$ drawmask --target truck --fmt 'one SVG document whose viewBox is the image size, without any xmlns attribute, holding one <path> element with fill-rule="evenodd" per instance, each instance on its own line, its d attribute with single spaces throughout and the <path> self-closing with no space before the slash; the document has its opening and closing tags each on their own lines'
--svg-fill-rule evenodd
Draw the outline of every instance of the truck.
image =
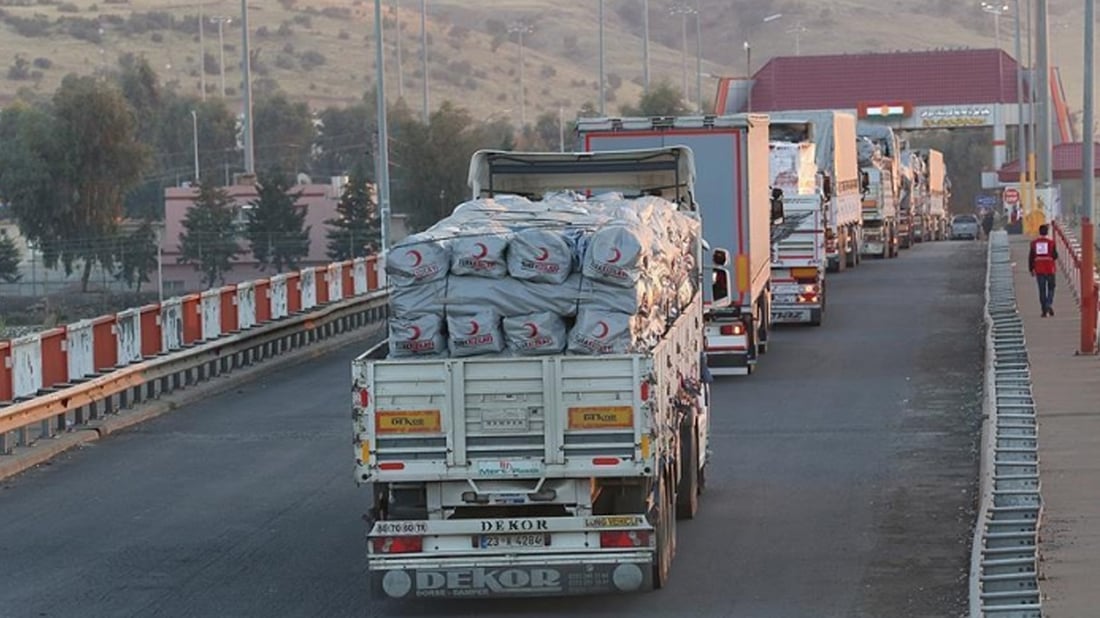
<svg viewBox="0 0 1100 618">
<path fill-rule="evenodd" d="M 577 128 L 584 150 L 592 152 L 685 145 L 695 153 L 697 198 L 704 223 L 703 233 L 710 249 L 709 266 L 714 284 L 705 289 L 706 355 L 708 369 L 715 376 L 752 374 L 761 354 L 766 353 L 771 329 L 771 203 L 769 193 L 768 116 L 740 114 L 725 116 L 606 118 L 581 118 Z"/>
<path fill-rule="evenodd" d="M 385 343 L 366 352 L 352 362 L 352 398 L 356 482 L 369 488 L 367 571 L 375 591 L 388 598 L 526 597 L 638 591 L 666 586 L 676 548 L 677 517 L 692 518 L 699 508 L 708 462 L 709 393 L 703 363 L 703 299 L 698 291 L 654 346 L 643 353 L 580 355 L 388 358 Z M 634 195 L 660 194 L 689 212 L 696 212 L 692 155 L 686 147 L 610 153 L 522 153 L 482 151 L 473 155 L 469 179 L 475 197 L 548 195 L 557 191 L 615 190 Z M 702 242 L 690 249 L 702 260 Z"/>
<path fill-rule="evenodd" d="M 830 111 L 812 111 L 808 112 L 780 111 L 768 113 L 772 121 L 792 120 L 812 123 L 814 127 L 814 140 L 818 167 L 824 174 L 825 182 L 823 190 L 827 202 L 826 237 L 827 268 L 829 272 L 836 272 L 859 265 L 863 230 L 861 206 L 860 179 L 856 150 L 856 120 L 853 114 Z"/>
<path fill-rule="evenodd" d="M 773 324 L 790 323 L 807 323 L 813 326 L 822 325 L 826 304 L 826 265 L 825 236 L 827 203 L 822 192 L 824 175 L 817 167 L 812 122 L 775 121 L 770 123 L 770 181 L 774 200 L 781 200 L 782 204 L 775 207 L 777 214 L 782 213 L 782 218 L 773 222 L 771 267 L 772 287 L 771 319 Z"/>
<path fill-rule="evenodd" d="M 890 127 L 860 121 L 857 126 L 858 151 L 861 179 L 863 233 L 860 251 L 862 255 L 891 258 L 898 256 L 898 187 L 901 176 L 898 169 L 898 140 Z"/>
<path fill-rule="evenodd" d="M 928 163 L 919 150 L 912 149 L 903 152 L 903 159 L 907 168 L 907 175 L 910 179 L 908 195 L 909 225 L 910 238 L 912 245 L 932 240 L 932 229 L 931 202 Z"/>
<path fill-rule="evenodd" d="M 948 226 L 948 216 L 947 201 L 950 190 L 950 185 L 942 152 L 934 149 L 922 149 L 917 152 L 924 163 L 926 171 L 925 175 L 927 202 L 927 224 L 929 240 L 943 240 L 947 238 Z"/>
</svg>

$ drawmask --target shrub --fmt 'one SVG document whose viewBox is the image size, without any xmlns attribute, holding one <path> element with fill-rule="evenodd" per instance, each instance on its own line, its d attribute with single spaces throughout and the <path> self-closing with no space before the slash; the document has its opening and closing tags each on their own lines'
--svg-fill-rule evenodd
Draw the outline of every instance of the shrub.
<svg viewBox="0 0 1100 618">
<path fill-rule="evenodd" d="M 41 69 L 50 69 L 53 65 L 52 61 L 48 58 L 42 57 L 38 57 L 33 60 L 34 67 Z"/>
</svg>

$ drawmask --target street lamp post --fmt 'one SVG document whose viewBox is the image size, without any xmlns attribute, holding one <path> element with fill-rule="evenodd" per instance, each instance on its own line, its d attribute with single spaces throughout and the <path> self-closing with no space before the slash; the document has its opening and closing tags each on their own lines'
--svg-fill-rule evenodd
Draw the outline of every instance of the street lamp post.
<svg viewBox="0 0 1100 618">
<path fill-rule="evenodd" d="M 800 20 L 796 25 L 788 30 L 788 33 L 794 34 L 795 40 L 795 56 L 801 56 L 801 38 L 802 34 L 810 31 L 802 25 Z"/>
<path fill-rule="evenodd" d="M 682 95 L 685 100 L 691 100 L 688 93 L 687 68 L 687 17 L 695 13 L 695 9 L 683 3 L 679 3 L 670 8 L 670 15 L 681 17 L 681 82 L 682 80 L 681 91 Z"/>
<path fill-rule="evenodd" d="M 198 6 L 198 18 L 199 40 L 200 49 L 199 58 L 199 65 L 201 98 L 202 102 L 206 100 L 206 84 L 204 30 L 204 21 L 203 4 L 200 2 Z"/>
<path fill-rule="evenodd" d="M 700 0 L 696 0 L 695 12 L 696 40 L 696 95 L 698 106 L 698 110 L 701 115 L 704 111 L 703 106 L 702 89 L 702 56 L 701 19 Z"/>
<path fill-rule="evenodd" d="M 1095 0 L 1085 0 L 1084 61 L 1084 84 L 1082 145 L 1083 199 L 1083 215 L 1088 216 L 1093 224 L 1100 220 L 1100 213 L 1096 212 L 1094 188 L 1095 182 L 1094 114 L 1095 52 Z M 1094 306 L 1092 315 L 1096 315 Z"/>
<path fill-rule="evenodd" d="M 232 21 L 229 17 L 220 16 L 212 19 L 218 24 L 219 44 L 220 87 L 220 91 L 222 99 L 226 96 L 225 67 L 225 57 L 224 53 L 225 49 L 224 38 L 224 26 Z"/>
<path fill-rule="evenodd" d="M 195 182 L 200 183 L 199 141 L 198 130 L 198 123 L 197 112 L 192 109 L 190 113 L 193 121 L 193 143 L 194 165 Z"/>
<path fill-rule="evenodd" d="M 747 95 L 747 99 L 746 112 L 752 112 L 752 74 L 751 51 L 751 46 L 748 40 L 747 40 L 742 44 L 746 54 L 746 73 Z"/>
<path fill-rule="evenodd" d="M 999 24 L 1001 16 L 1009 10 L 1008 4 L 987 2 L 983 1 L 980 6 L 983 11 L 993 15 L 994 20 L 996 48 L 1001 49 L 1000 30 Z"/>
<path fill-rule="evenodd" d="M 524 35 L 533 32 L 533 27 L 522 20 L 517 20 L 508 26 L 508 32 L 518 34 L 520 91 L 519 98 L 520 109 L 521 131 L 526 127 L 525 83 Z"/>
<path fill-rule="evenodd" d="M 1025 154 L 1028 149 L 1024 119 L 1024 88 L 1022 50 L 1021 21 L 1020 0 L 1015 0 L 1015 14 L 1014 29 L 1015 35 L 1014 48 L 1017 64 L 1016 82 L 1017 88 L 1017 145 L 1016 152 L 1019 169 L 1019 186 L 1021 191 L 1026 191 L 1025 186 L 1026 181 Z"/>
<path fill-rule="evenodd" d="M 396 33 L 395 36 L 396 52 L 397 74 L 398 99 L 404 98 L 403 62 L 400 12 L 398 0 L 393 0 L 393 4 L 392 9 L 394 14 L 395 28 Z"/>
<path fill-rule="evenodd" d="M 252 94 L 249 37 L 248 12 L 247 0 L 241 0 L 242 17 L 241 21 L 242 35 L 242 64 L 243 80 L 242 84 L 244 115 L 244 162 L 245 172 L 250 175 L 255 173 L 253 124 L 252 120 Z"/>
</svg>

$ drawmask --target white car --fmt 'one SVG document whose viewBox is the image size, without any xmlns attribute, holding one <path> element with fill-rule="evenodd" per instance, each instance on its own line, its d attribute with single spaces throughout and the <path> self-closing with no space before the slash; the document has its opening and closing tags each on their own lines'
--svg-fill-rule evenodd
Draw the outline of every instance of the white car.
<svg viewBox="0 0 1100 618">
<path fill-rule="evenodd" d="M 974 215 L 964 214 L 954 216 L 951 221 L 950 226 L 950 240 L 966 238 L 974 240 L 979 239 L 980 229 L 978 218 Z"/>
</svg>

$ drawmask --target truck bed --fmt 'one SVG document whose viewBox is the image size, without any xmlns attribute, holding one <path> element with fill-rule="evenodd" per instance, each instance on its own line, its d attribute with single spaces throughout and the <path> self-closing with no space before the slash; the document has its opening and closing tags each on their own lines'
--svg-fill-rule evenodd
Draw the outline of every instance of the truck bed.
<svg viewBox="0 0 1100 618">
<path fill-rule="evenodd" d="M 696 300 L 650 353 L 594 356 L 488 357 L 462 359 L 383 360 L 364 355 L 353 361 L 354 403 L 358 481 L 367 482 L 475 480 L 637 476 L 648 474 L 659 448 L 650 441 L 660 433 L 658 423 L 673 422 L 671 406 L 683 378 L 699 376 L 702 326 L 701 299 Z"/>
</svg>

